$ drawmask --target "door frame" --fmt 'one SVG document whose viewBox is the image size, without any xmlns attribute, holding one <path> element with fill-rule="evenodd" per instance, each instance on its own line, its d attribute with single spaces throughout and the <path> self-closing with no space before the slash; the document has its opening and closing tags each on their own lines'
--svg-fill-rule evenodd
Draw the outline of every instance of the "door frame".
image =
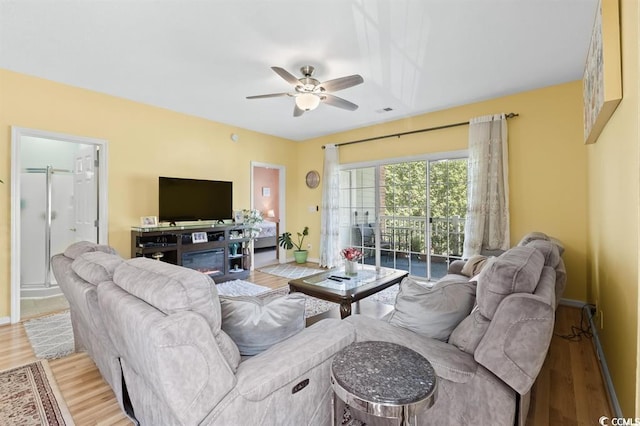
<svg viewBox="0 0 640 426">
<path fill-rule="evenodd" d="M 102 244 L 108 244 L 108 182 L 107 178 L 108 148 L 108 141 L 106 140 L 46 131 L 15 126 L 11 126 L 12 153 L 11 160 L 11 285 L 11 324 L 20 322 L 20 269 L 21 265 L 20 236 L 21 222 L 20 218 L 21 180 L 21 141 L 23 137 L 35 137 L 73 143 L 86 144 L 98 146 L 100 153 L 98 167 L 98 191 L 99 195 L 98 202 L 98 242 Z"/>
<path fill-rule="evenodd" d="M 286 227 L 286 167 L 283 165 L 253 161 L 251 161 L 250 185 L 251 197 L 250 203 L 251 209 L 254 209 L 254 201 L 253 197 L 254 191 L 254 168 L 258 167 L 276 169 L 279 171 L 278 181 L 279 201 L 279 231 L 281 234 Z M 278 259 L 279 263 L 286 263 L 286 251 L 282 248 L 281 248 L 277 242 L 277 235 L 276 237 L 276 247 L 278 251 Z M 254 269 L 254 262 L 252 262 L 252 269 Z"/>
</svg>

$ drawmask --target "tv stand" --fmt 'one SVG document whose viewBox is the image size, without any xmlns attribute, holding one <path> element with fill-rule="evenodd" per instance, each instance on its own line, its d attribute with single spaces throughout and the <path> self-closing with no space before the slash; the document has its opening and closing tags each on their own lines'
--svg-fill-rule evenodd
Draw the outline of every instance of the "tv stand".
<svg viewBox="0 0 640 426">
<path fill-rule="evenodd" d="M 157 227 L 131 227 L 131 257 L 147 257 L 198 270 L 212 277 L 216 283 L 236 279 L 246 279 L 249 275 L 252 262 L 250 247 L 251 239 L 244 236 L 246 227 L 239 225 L 220 224 L 211 222 L 197 224 L 161 226 Z"/>
</svg>

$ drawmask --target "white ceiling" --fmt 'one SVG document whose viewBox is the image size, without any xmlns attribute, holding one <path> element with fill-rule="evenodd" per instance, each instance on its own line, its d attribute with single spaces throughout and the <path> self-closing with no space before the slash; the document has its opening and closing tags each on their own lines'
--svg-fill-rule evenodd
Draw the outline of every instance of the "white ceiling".
<svg viewBox="0 0 640 426">
<path fill-rule="evenodd" d="M 301 140 L 514 93 L 581 79 L 598 0 L 169 0 L 0 0 L 0 67 L 293 140 Z M 289 91 L 292 87 L 269 68 L 279 65 L 298 77 L 301 65 L 316 66 L 315 78 L 322 81 L 353 74 L 363 75 L 364 84 L 336 93 L 361 107 L 352 112 L 325 105 L 294 119 L 292 97 L 246 100 L 245 96 Z M 393 108 L 392 112 L 378 112 L 385 107 Z"/>
</svg>

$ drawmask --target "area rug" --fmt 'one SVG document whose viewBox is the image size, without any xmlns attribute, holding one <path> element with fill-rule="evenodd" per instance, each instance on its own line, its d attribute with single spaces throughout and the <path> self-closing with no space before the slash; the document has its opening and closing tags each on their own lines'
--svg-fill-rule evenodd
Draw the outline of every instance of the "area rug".
<svg viewBox="0 0 640 426">
<path fill-rule="evenodd" d="M 304 277 L 318 273 L 323 271 L 319 269 L 297 266 L 292 264 L 281 264 L 279 265 L 271 266 L 259 269 L 259 271 L 270 274 L 291 279 L 295 279 Z"/>
<path fill-rule="evenodd" d="M 338 304 L 302 294 L 306 297 L 305 310 L 305 317 L 310 317 L 324 312 L 338 306 Z M 386 304 L 393 306 L 400 286 L 397 284 L 390 287 L 362 300 L 368 300 Z M 258 297 L 267 298 L 276 297 L 289 294 L 290 290 L 288 285 L 258 295 Z"/>
<path fill-rule="evenodd" d="M 57 386 L 47 362 L 44 360 L 0 372 L 0 425 L 42 425 L 46 426 L 69 425 L 74 425 L 72 418 Z"/>
<path fill-rule="evenodd" d="M 70 311 L 67 311 L 29 320 L 23 324 L 29 340 L 37 358 L 44 359 L 51 359 L 60 358 L 74 352 L 74 343 L 73 334 L 70 317 Z"/>
<path fill-rule="evenodd" d="M 298 293 L 305 297 L 305 318 L 317 315 L 338 306 L 338 304 L 320 299 L 300 293 Z M 290 293 L 289 285 L 260 294 L 258 297 L 265 299 L 269 299 L 286 295 Z"/>
</svg>

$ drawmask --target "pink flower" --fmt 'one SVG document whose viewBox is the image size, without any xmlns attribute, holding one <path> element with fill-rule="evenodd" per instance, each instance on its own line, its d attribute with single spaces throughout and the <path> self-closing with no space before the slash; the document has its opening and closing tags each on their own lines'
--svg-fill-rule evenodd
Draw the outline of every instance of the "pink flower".
<svg viewBox="0 0 640 426">
<path fill-rule="evenodd" d="M 353 247 L 349 247 L 342 250 L 341 253 L 342 257 L 349 261 L 358 261 L 363 258 L 363 253 L 359 250 Z"/>
</svg>

